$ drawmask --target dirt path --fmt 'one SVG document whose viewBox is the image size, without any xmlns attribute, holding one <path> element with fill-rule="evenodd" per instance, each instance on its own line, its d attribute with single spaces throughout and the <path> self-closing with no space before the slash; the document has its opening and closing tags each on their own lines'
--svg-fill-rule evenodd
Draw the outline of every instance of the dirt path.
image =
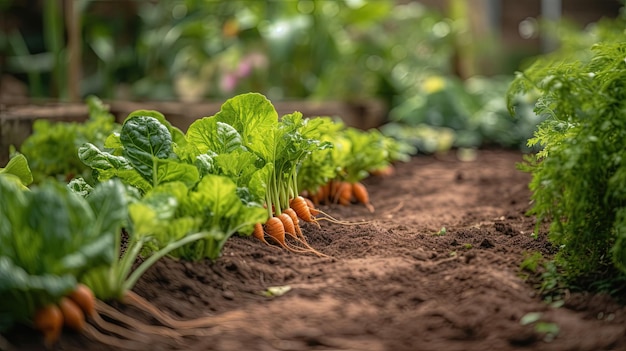
<svg viewBox="0 0 626 351">
<path fill-rule="evenodd" d="M 342 220 L 365 223 L 348 226 L 323 222 L 320 229 L 310 225 L 304 227 L 312 245 L 333 258 L 320 258 L 289 253 L 246 238 L 234 238 L 228 242 L 220 259 L 213 264 L 207 261 L 194 263 L 163 260 L 153 267 L 136 286 L 135 291 L 175 317 L 185 319 L 217 314 L 223 322 L 206 330 L 206 335 L 186 340 L 185 350 L 516 350 L 626 350 L 626 308 L 602 295 L 570 294 L 561 308 L 553 308 L 544 303 L 520 272 L 520 262 L 530 253 L 539 251 L 548 257 L 554 250 L 542 239 L 532 239 L 534 220 L 524 215 L 529 206 L 528 175 L 516 170 L 515 163 L 522 159 L 519 153 L 507 151 L 480 151 L 474 162 L 459 162 L 453 154 L 439 157 L 421 156 L 398 166 L 395 174 L 387 178 L 373 178 L 366 180 L 376 212 L 372 215 L 362 206 L 322 208 Z M 56 350 L 106 350 L 110 349 L 68 332 Z M 23 349 L 36 349 L 31 333 L 21 330 L 12 339 Z M 280 297 L 266 297 L 261 293 L 269 288 L 287 286 L 292 289 Z M 529 312 L 542 312 L 540 320 L 527 326 L 519 322 Z M 557 326 L 558 334 L 554 337 L 537 330 Z M 169 349 L 157 343 L 146 346 L 146 350 Z M 142 317 L 137 311 L 121 306 L 126 314 Z"/>
</svg>

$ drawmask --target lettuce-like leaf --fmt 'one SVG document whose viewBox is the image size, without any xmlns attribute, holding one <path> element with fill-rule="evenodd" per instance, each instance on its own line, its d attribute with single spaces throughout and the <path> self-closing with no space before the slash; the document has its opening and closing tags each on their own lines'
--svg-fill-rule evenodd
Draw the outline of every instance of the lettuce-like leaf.
<svg viewBox="0 0 626 351">
<path fill-rule="evenodd" d="M 226 123 L 217 121 L 217 119 L 205 117 L 196 121 L 190 125 L 186 135 L 188 143 L 194 145 L 198 152 L 204 154 L 210 151 L 219 154 L 231 152 L 240 149 L 246 149 L 243 145 L 243 138 L 234 127 Z"/>
<path fill-rule="evenodd" d="M 0 168 L 0 175 L 6 175 L 10 174 L 16 176 L 19 180 L 23 186 L 29 186 L 33 181 L 33 176 L 29 167 L 28 162 L 25 156 L 21 154 L 18 154 L 12 157 L 4 168 Z"/>
<path fill-rule="evenodd" d="M 274 132 L 278 124 L 278 115 L 274 107 L 266 97 L 257 93 L 249 93 L 236 96 L 228 100 L 222 105 L 221 109 L 214 117 L 217 121 L 225 123 L 233 127 L 242 137 L 243 145 L 255 152 L 267 160 L 273 160 L 275 155 L 274 152 Z"/>
</svg>

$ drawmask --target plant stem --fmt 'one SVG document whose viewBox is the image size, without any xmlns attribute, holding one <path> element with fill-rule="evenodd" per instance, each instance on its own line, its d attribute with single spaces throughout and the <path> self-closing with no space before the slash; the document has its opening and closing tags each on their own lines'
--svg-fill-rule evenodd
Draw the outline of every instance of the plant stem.
<svg viewBox="0 0 626 351">
<path fill-rule="evenodd" d="M 187 236 L 177 241 L 171 243 L 153 254 L 143 262 L 140 265 L 126 280 L 123 285 L 123 291 L 127 291 L 132 289 L 140 277 L 155 263 L 170 252 L 189 243 L 206 238 L 210 234 L 207 232 L 199 232 Z"/>
</svg>

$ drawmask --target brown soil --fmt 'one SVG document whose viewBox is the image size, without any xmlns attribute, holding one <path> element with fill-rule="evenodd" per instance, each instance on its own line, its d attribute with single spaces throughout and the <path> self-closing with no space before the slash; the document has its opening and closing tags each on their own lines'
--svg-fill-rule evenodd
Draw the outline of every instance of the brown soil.
<svg viewBox="0 0 626 351">
<path fill-rule="evenodd" d="M 220 323 L 205 330 L 205 336 L 189 337 L 179 349 L 190 350 L 579 350 L 626 350 L 626 307 L 604 295 L 566 293 L 563 307 L 550 307 L 519 265 L 529 254 L 537 251 L 549 258 L 555 251 L 542 235 L 536 240 L 531 235 L 536 221 L 524 214 L 529 207 L 528 175 L 516 170 L 515 164 L 522 159 L 519 153 L 510 151 L 482 150 L 473 162 L 460 162 L 453 153 L 437 157 L 420 156 L 397 166 L 396 173 L 388 178 L 371 178 L 366 181 L 376 211 L 372 215 L 362 206 L 325 206 L 324 210 L 345 221 L 366 223 L 351 226 L 322 222 L 320 228 L 305 224 L 304 229 L 312 245 L 333 258 L 324 258 L 287 252 L 247 238 L 237 237 L 229 240 L 220 259 L 213 263 L 206 261 L 192 263 L 165 259 L 157 263 L 133 290 L 175 318 L 188 319 L 210 315 L 220 319 Z M 114 350 L 68 331 L 54 350 Z M 41 343 L 38 333 L 18 329 L 9 339 L 20 349 L 37 349 Z M 261 293 L 269 288 L 288 285 L 292 289 L 282 296 L 266 297 Z M 153 321 L 131 307 L 115 304 L 117 308 L 148 323 Z M 521 318 L 531 312 L 542 312 L 540 321 L 522 326 Z M 559 326 L 557 336 L 540 331 L 544 326 Z M 146 350 L 171 349 L 155 340 Z"/>
</svg>

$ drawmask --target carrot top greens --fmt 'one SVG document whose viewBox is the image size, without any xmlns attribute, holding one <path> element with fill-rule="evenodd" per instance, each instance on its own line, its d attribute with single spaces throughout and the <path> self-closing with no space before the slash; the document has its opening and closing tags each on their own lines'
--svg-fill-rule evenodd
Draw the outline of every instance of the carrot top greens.
<svg viewBox="0 0 626 351">
<path fill-rule="evenodd" d="M 550 221 L 549 239 L 561 249 L 556 257 L 570 280 L 585 284 L 594 284 L 605 279 L 626 278 L 626 186 L 626 43 L 623 39 L 623 19 L 611 25 L 620 24 L 615 30 L 607 30 L 607 24 L 599 26 L 595 38 L 601 40 L 590 48 L 567 51 L 568 47 L 552 55 L 543 57 L 518 75 L 508 91 L 509 102 L 520 92 L 535 91 L 539 96 L 534 111 L 546 118 L 528 144 L 539 144 L 543 149 L 535 155 L 528 156 L 522 168 L 532 173 L 531 187 L 533 204 L 530 212 L 538 217 L 537 230 L 541 222 Z M 515 112 L 512 103 L 510 109 Z"/>
</svg>

